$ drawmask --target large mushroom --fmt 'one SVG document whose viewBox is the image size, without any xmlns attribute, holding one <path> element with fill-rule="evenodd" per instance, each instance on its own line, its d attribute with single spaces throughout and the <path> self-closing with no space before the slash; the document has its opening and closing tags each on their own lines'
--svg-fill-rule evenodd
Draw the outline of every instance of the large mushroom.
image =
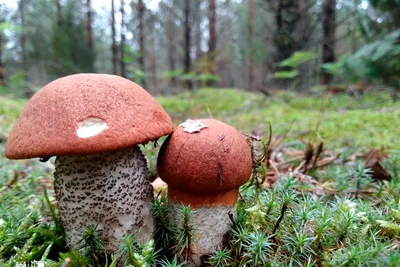
<svg viewBox="0 0 400 267">
<path fill-rule="evenodd" d="M 194 239 L 195 251 L 199 256 L 211 253 L 222 247 L 225 234 L 229 231 L 231 222 L 229 216 L 229 212 L 236 218 L 236 204 L 238 197 L 239 187 L 249 179 L 252 171 L 252 159 L 250 147 L 242 134 L 230 126 L 220 121 L 212 119 L 204 119 L 197 121 L 189 120 L 179 126 L 165 141 L 160 150 L 157 167 L 160 178 L 168 184 L 168 198 L 171 209 L 172 220 L 177 220 L 177 209 L 183 204 L 195 210 L 192 215 L 192 223 L 196 232 Z"/>
<path fill-rule="evenodd" d="M 6 144 L 6 157 L 12 159 L 40 158 L 47 159 L 56 155 L 55 168 L 55 189 L 61 220 L 66 232 L 67 246 L 76 248 L 82 237 L 83 230 L 90 225 L 96 226 L 97 232 L 103 241 L 106 251 L 113 252 L 118 248 L 118 241 L 124 234 L 133 233 L 141 244 L 151 239 L 154 226 L 151 213 L 152 187 L 148 178 L 148 171 L 146 161 L 138 146 L 168 134 L 173 131 L 173 124 L 169 116 L 153 97 L 137 84 L 118 76 L 103 74 L 77 74 L 58 79 L 50 83 L 37 92 L 26 105 L 10 134 Z"/>
</svg>

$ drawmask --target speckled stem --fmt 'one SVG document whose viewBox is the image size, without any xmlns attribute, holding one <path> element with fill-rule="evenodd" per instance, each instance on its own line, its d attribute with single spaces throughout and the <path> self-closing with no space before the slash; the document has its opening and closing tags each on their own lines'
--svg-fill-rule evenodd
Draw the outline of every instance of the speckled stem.
<svg viewBox="0 0 400 267">
<path fill-rule="evenodd" d="M 212 253 L 223 247 L 224 239 L 231 228 L 232 222 L 228 214 L 231 212 L 235 220 L 237 216 L 236 206 L 232 207 L 220 206 L 215 206 L 211 207 L 200 207 L 192 210 L 192 214 L 191 223 L 195 229 L 194 244 L 193 252 L 199 256 L 200 256 Z M 171 218 L 171 222 L 173 225 L 177 225 L 182 218 L 178 218 L 178 209 L 182 207 L 182 204 L 171 201 L 169 201 Z"/>
<path fill-rule="evenodd" d="M 76 248 L 78 243 L 82 238 L 82 233 L 89 225 L 97 226 L 97 233 L 102 240 L 106 251 L 110 253 L 114 252 L 118 249 L 120 238 L 129 233 L 133 233 L 138 242 L 144 243 L 150 240 L 154 229 L 154 224 L 151 209 L 153 196 L 152 187 L 148 178 L 148 172 L 146 160 L 138 147 L 134 147 L 117 151 L 90 155 L 70 156 L 57 157 L 55 165 L 56 169 L 54 174 L 55 180 L 55 189 L 61 218 L 66 234 L 67 245 L 71 248 Z"/>
</svg>

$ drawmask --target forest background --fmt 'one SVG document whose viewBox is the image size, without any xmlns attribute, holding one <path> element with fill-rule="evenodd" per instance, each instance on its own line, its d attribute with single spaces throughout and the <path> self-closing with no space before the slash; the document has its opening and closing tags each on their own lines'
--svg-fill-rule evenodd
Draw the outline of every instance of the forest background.
<svg viewBox="0 0 400 267">
<path fill-rule="evenodd" d="M 334 84 L 337 91 L 364 90 L 373 88 L 395 90 L 400 87 L 399 70 L 400 3 L 395 0 L 300 0 L 250 1 L 227 0 L 223 1 L 209 0 L 118 1 L 64 0 L 22 0 L 16 1 L 2 0 L 0 7 L 0 91 L 16 94 L 22 93 L 28 97 L 43 85 L 56 78 L 70 74 L 82 72 L 112 73 L 134 80 L 153 94 L 169 94 L 206 86 L 239 88 L 268 94 L 274 89 L 291 89 L 305 92 L 319 85 Z"/>
</svg>

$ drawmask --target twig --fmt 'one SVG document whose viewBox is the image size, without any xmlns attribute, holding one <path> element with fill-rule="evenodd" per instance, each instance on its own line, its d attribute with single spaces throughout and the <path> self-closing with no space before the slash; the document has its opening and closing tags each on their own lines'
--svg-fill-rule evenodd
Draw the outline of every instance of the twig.
<svg viewBox="0 0 400 267">
<path fill-rule="evenodd" d="M 265 145 L 267 149 L 268 149 L 271 143 L 272 137 L 272 127 L 270 122 L 268 120 L 269 130 L 269 137 L 267 143 Z"/>
<path fill-rule="evenodd" d="M 212 118 L 213 120 L 213 116 L 211 111 L 208 105 L 206 105 L 207 112 L 211 120 Z"/>
<path fill-rule="evenodd" d="M 238 225 L 234 218 L 234 216 L 232 212 L 230 210 L 228 213 L 228 216 L 231 221 L 233 225 L 233 227 L 237 227 Z"/>
<path fill-rule="evenodd" d="M 271 239 L 275 240 L 275 236 L 276 232 L 278 229 L 282 220 L 283 220 L 285 213 L 288 207 L 288 205 L 284 204 L 282 207 L 280 215 L 273 229 L 272 234 L 274 237 Z"/>
<path fill-rule="evenodd" d="M 339 153 L 337 156 L 333 156 L 328 158 L 323 159 L 318 162 L 317 161 L 316 168 L 326 167 L 324 166 L 326 166 L 333 162 L 337 159 L 338 159 L 339 155 Z"/>
<path fill-rule="evenodd" d="M 292 158 L 286 161 L 282 162 L 276 164 L 277 167 L 283 166 L 292 162 L 302 159 L 304 157 L 294 157 L 296 158 Z"/>
<path fill-rule="evenodd" d="M 241 199 L 245 204 L 246 202 L 246 201 L 243 196 L 242 196 L 240 192 L 238 193 L 240 194 L 238 194 Z"/>
<path fill-rule="evenodd" d="M 304 159 L 294 170 L 293 172 L 296 173 L 300 173 L 300 171 L 303 167 L 304 165 L 305 167 L 306 162 Z"/>
<path fill-rule="evenodd" d="M 292 121 L 289 127 L 286 132 L 282 135 L 277 137 L 278 138 L 272 141 L 274 142 L 271 142 L 271 150 L 274 150 L 278 148 L 286 138 L 290 132 L 294 122 Z"/>
<path fill-rule="evenodd" d="M 317 148 L 317 150 L 314 156 L 314 158 L 311 168 L 307 170 L 306 174 L 307 174 L 312 170 L 314 170 L 317 162 L 322 152 L 323 148 L 323 142 L 320 142 Z"/>
<path fill-rule="evenodd" d="M 344 191 L 344 193 L 357 194 L 357 193 L 360 194 L 374 194 L 378 192 L 374 190 L 346 190 L 348 191 Z"/>
<path fill-rule="evenodd" d="M 274 161 L 270 160 L 269 161 L 270 166 L 274 169 L 275 172 L 278 176 L 278 178 L 281 177 L 281 174 L 276 166 L 273 162 Z"/>
<path fill-rule="evenodd" d="M 314 183 L 320 186 L 328 191 L 329 191 L 335 194 L 338 194 L 339 192 L 321 183 L 315 179 L 311 176 L 298 172 L 294 172 L 293 175 L 298 178 L 302 181 L 306 181 L 311 184 Z"/>
</svg>

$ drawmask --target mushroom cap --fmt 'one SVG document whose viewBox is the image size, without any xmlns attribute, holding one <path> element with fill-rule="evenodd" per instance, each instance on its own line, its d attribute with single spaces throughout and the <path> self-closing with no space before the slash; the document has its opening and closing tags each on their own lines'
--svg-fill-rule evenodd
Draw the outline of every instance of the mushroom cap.
<svg viewBox="0 0 400 267">
<path fill-rule="evenodd" d="M 46 158 L 53 156 L 76 155 L 91 154 L 112 151 L 145 143 L 156 139 L 173 131 L 173 122 L 167 113 L 155 99 L 140 86 L 124 78 L 115 75 L 101 74 L 75 74 L 58 79 L 48 84 L 38 91 L 29 101 L 24 108 L 19 118 L 15 124 L 7 140 L 5 154 L 8 159 L 19 159 L 39 157 Z"/>
<path fill-rule="evenodd" d="M 168 191 L 169 197 L 186 204 L 197 205 L 202 199 L 206 198 L 209 205 L 219 204 L 217 203 L 229 199 L 228 203 L 235 205 L 237 198 L 238 188 L 248 180 L 252 171 L 252 163 L 251 150 L 249 145 L 241 133 L 230 126 L 220 121 L 212 119 L 202 119 L 200 122 L 208 126 L 196 132 L 190 133 L 184 131 L 184 127 L 180 126 L 168 137 L 162 146 L 159 153 L 157 167 L 160 178 L 168 184 Z"/>
</svg>

